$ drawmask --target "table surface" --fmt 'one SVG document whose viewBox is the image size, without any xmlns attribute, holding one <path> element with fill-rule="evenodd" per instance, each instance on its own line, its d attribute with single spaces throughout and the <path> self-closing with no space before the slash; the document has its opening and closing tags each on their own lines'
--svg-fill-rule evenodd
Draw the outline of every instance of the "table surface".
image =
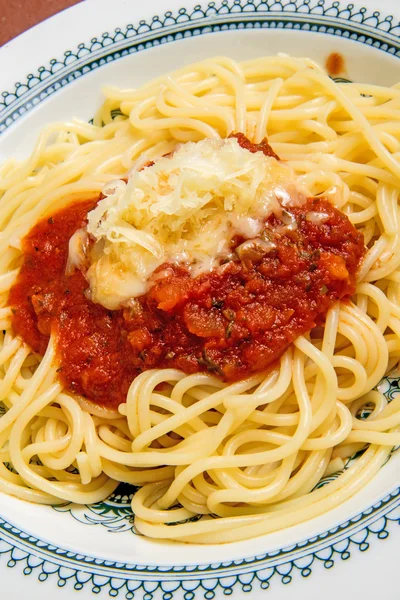
<svg viewBox="0 0 400 600">
<path fill-rule="evenodd" d="M 0 0 L 0 47 L 24 31 L 51 16 L 79 2 L 81 0 Z"/>
</svg>

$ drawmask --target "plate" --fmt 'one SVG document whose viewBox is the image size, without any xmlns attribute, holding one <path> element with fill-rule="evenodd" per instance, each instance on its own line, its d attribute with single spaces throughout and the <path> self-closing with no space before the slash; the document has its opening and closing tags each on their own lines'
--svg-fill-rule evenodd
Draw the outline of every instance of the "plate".
<svg viewBox="0 0 400 600">
<path fill-rule="evenodd" d="M 396 587 L 397 558 L 400 547 L 400 498 L 399 479 L 400 453 L 396 451 L 370 484 L 348 501 L 327 514 L 287 530 L 248 541 L 225 545 L 199 546 L 156 542 L 142 537 L 134 530 L 129 502 L 133 489 L 123 485 L 106 501 L 82 508 L 69 504 L 57 508 L 34 506 L 0 494 L 0 557 L 1 597 L 12 600 L 27 596 L 40 599 L 114 597 L 129 600 L 191 600 L 249 596 L 253 600 L 271 596 L 276 600 L 303 597 L 336 600 L 338 596 L 371 599 L 379 595 L 387 600 L 398 598 Z M 102 0 L 87 0 L 30 30 L 0 50 L 0 162 L 10 155 L 25 157 L 41 128 L 49 122 L 74 116 L 89 120 L 99 103 L 102 84 L 134 87 L 153 77 L 203 58 L 224 54 L 238 60 L 282 51 L 296 56 L 308 56 L 321 63 L 334 51 L 344 54 L 348 79 L 390 85 L 400 80 L 400 10 L 395 0 L 383 3 L 387 15 L 377 11 L 378 1 L 349 4 L 328 0 L 230 0 L 196 3 L 183 0 L 149 0 L 140 4 L 120 0 Z M 381 383 L 381 389 L 390 400 L 399 392 L 400 378 L 395 374 Z"/>
</svg>

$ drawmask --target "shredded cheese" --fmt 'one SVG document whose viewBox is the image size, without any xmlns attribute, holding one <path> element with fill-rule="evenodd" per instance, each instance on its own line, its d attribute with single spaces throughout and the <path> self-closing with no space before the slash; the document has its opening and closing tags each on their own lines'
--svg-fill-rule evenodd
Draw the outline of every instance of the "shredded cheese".
<svg viewBox="0 0 400 600">
<path fill-rule="evenodd" d="M 296 204 L 301 193 L 294 183 L 294 174 L 288 166 L 272 157 L 267 157 L 261 152 L 252 153 L 241 147 L 235 137 L 224 140 L 205 140 L 195 143 L 189 142 L 180 146 L 173 154 L 160 158 L 152 165 L 132 173 L 127 183 L 121 180 L 110 182 L 103 191 L 106 196 L 88 216 L 87 232 L 95 242 L 90 254 L 90 266 L 86 274 L 90 285 L 91 299 L 110 309 L 115 309 L 131 298 L 147 292 L 152 272 L 164 262 L 183 263 L 194 276 L 218 266 L 230 253 L 230 240 L 235 233 L 247 239 L 255 237 L 260 231 L 266 218 L 281 207 L 280 198 L 284 196 Z M 71 263 L 76 264 L 77 258 L 71 257 Z"/>
</svg>

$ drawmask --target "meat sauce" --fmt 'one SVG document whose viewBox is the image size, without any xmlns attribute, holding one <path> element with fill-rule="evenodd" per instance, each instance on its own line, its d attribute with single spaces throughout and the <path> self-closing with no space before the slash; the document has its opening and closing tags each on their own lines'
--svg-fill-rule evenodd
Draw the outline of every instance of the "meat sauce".
<svg viewBox="0 0 400 600">
<path fill-rule="evenodd" d="M 208 273 L 192 278 L 183 266 L 163 265 L 156 271 L 169 274 L 156 281 L 148 293 L 131 301 L 128 307 L 111 312 L 87 298 L 88 285 L 83 273 L 78 270 L 66 276 L 69 239 L 75 231 L 85 225 L 87 213 L 96 205 L 98 199 L 83 201 L 68 207 L 39 222 L 23 240 L 24 261 L 16 282 L 10 292 L 9 301 L 13 314 L 13 328 L 36 353 L 45 354 L 51 331 L 55 334 L 60 379 L 70 391 L 84 396 L 100 406 L 115 408 L 125 400 L 129 386 L 136 376 L 147 369 L 172 367 L 191 373 L 202 371 L 214 374 L 227 381 L 234 381 L 265 369 L 275 361 L 296 338 L 322 323 L 328 309 L 336 302 L 354 293 L 357 269 L 365 252 L 362 234 L 355 229 L 347 217 L 322 198 L 309 198 L 303 206 L 290 209 L 295 228 L 288 230 L 276 215 L 269 218 L 260 237 L 249 244 L 237 236 L 232 241 L 232 251 L 237 250 L 237 258 Z M 309 217 L 322 214 L 322 220 Z"/>
</svg>

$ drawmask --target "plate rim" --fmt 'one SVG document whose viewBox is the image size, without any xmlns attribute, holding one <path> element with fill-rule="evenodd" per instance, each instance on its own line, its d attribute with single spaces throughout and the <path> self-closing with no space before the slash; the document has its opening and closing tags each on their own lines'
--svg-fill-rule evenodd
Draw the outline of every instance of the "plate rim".
<svg viewBox="0 0 400 600">
<path fill-rule="evenodd" d="M 174 593 L 181 589 L 186 600 L 191 600 L 200 589 L 205 598 L 213 598 L 219 586 L 228 596 L 239 583 L 243 592 L 251 591 L 256 579 L 263 590 L 269 588 L 271 580 L 279 578 L 283 584 L 289 584 L 297 571 L 304 577 L 310 576 L 315 561 L 319 561 L 328 569 L 335 565 L 339 556 L 343 561 L 351 557 L 350 547 L 365 551 L 369 546 L 371 539 L 384 539 L 389 535 L 388 526 L 395 522 L 399 523 L 400 487 L 354 517 L 313 537 L 275 552 L 250 558 L 239 558 L 228 563 L 212 563 L 208 565 L 177 565 L 175 569 L 119 563 L 75 553 L 50 544 L 27 533 L 0 517 L 0 557 L 8 557 L 7 566 L 12 568 L 19 565 L 26 576 L 36 572 L 38 580 L 43 582 L 56 575 L 59 588 L 71 581 L 76 591 L 92 585 L 91 592 L 98 593 L 106 589 L 111 597 L 123 590 L 128 600 L 140 589 L 147 600 L 161 592 L 164 600 L 172 599 Z M 118 28 L 111 34 L 107 32 L 64 52 L 63 58 L 53 59 L 16 84 L 14 90 L 2 92 L 0 104 L 0 135 L 44 100 L 79 77 L 112 61 L 156 45 L 187 37 L 231 29 L 252 28 L 276 28 L 306 30 L 342 36 L 400 57 L 400 25 L 392 15 L 384 16 L 367 8 L 330 0 L 219 0 L 196 5 L 193 10 L 183 7 L 175 11 L 166 11 L 164 15 L 126 25 L 125 30 Z M 40 30 L 41 23 L 35 29 Z"/>
<path fill-rule="evenodd" d="M 400 486 L 370 507 L 338 525 L 317 535 L 281 549 L 251 558 L 242 558 L 225 562 L 195 565 L 177 565 L 173 567 L 159 567 L 117 562 L 76 553 L 43 541 L 11 524 L 0 516 L 0 557 L 8 558 L 7 567 L 13 568 L 18 565 L 26 576 L 35 573 L 40 582 L 47 581 L 52 576 L 57 578 L 57 586 L 61 588 L 69 582 L 78 591 L 89 585 L 92 592 L 96 594 L 103 590 L 114 596 L 113 591 L 124 591 L 127 600 L 133 598 L 133 592 L 141 590 L 148 600 L 152 600 L 157 589 L 163 593 L 163 600 L 172 600 L 166 594 L 180 590 L 184 593 L 185 600 L 194 600 L 190 594 L 193 589 L 202 590 L 208 599 L 214 598 L 216 588 L 221 588 L 226 595 L 230 595 L 236 586 L 241 585 L 243 592 L 251 592 L 255 583 L 263 590 L 269 589 L 272 581 L 277 580 L 286 585 L 292 582 L 296 574 L 306 579 L 312 574 L 315 564 L 322 564 L 327 571 L 336 565 L 339 558 L 344 561 L 351 558 L 353 549 L 364 552 L 370 548 L 371 541 L 388 539 L 392 524 L 400 524 Z"/>
<path fill-rule="evenodd" d="M 344 4 L 337 0 L 218 0 L 196 5 L 192 10 L 184 7 L 177 10 L 168 10 L 162 16 L 155 14 L 149 19 L 142 19 L 135 25 L 128 23 L 123 31 L 119 26 L 111 34 L 107 31 L 84 42 L 80 42 L 75 48 L 65 50 L 62 57 L 49 59 L 46 64 L 38 67 L 15 84 L 13 89 L 0 91 L 0 135 L 43 100 L 88 72 L 135 52 L 184 38 L 232 29 L 280 28 L 325 33 L 343 37 L 371 46 L 395 56 L 400 56 L 400 24 L 393 15 L 385 15 L 356 4 Z M 78 4 L 62 12 L 67 14 L 82 5 Z M 42 23 L 26 33 L 34 29 L 39 30 Z M 43 23 L 59 17 L 61 13 Z M 92 60 L 88 62 L 89 55 Z"/>
</svg>

